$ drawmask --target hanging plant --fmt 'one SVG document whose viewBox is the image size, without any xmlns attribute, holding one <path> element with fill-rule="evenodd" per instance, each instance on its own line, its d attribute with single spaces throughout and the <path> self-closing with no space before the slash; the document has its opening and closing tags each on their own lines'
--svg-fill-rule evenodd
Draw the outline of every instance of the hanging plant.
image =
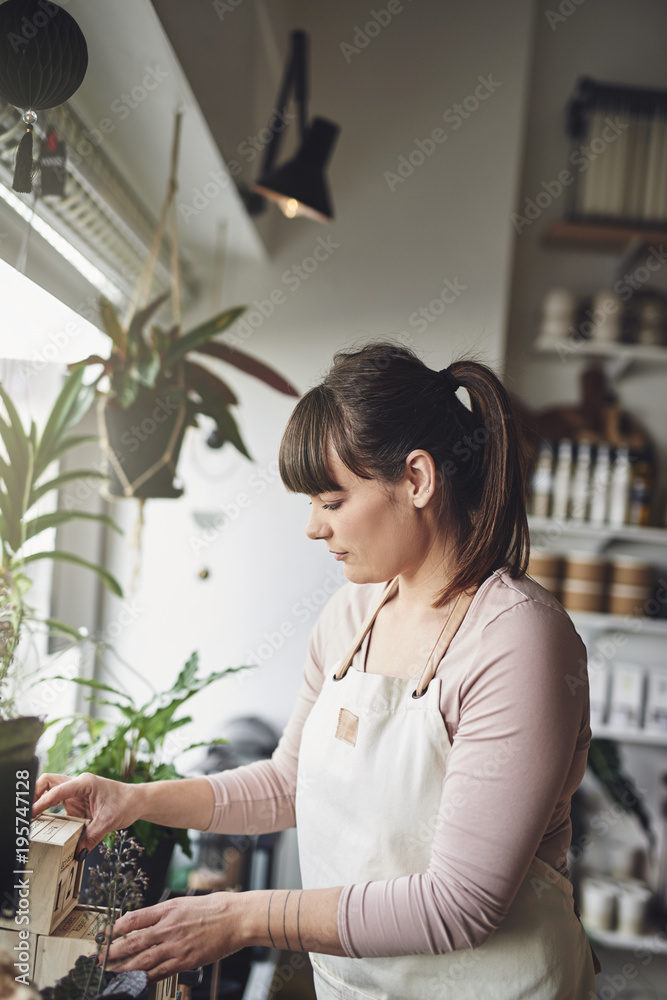
<svg viewBox="0 0 667 1000">
<path fill-rule="evenodd" d="M 123 322 L 114 307 L 105 299 L 100 302 L 102 325 L 111 345 L 108 357 L 93 355 L 69 367 L 96 365 L 102 366 L 94 383 L 97 387 L 106 375 L 109 382 L 100 399 L 100 433 L 109 463 L 109 495 L 141 498 L 176 498 L 184 492 L 172 483 L 185 431 L 190 424 L 196 426 L 198 414 L 211 418 L 216 425 L 207 442 L 216 449 L 228 441 L 246 457 L 250 456 L 230 408 L 239 402 L 234 392 L 221 377 L 200 363 L 206 357 L 222 360 L 257 378 L 278 391 L 294 397 L 300 393 L 284 376 L 251 356 L 213 338 L 229 328 L 246 308 L 232 307 L 186 333 L 182 333 L 175 205 L 176 180 L 181 122 L 180 112 L 176 117 L 168 189 L 148 260 L 138 283 L 128 317 Z M 171 218 L 172 291 L 148 303 L 154 268 L 170 212 Z M 165 328 L 151 322 L 170 296 L 173 322 Z"/>
<path fill-rule="evenodd" d="M 33 128 L 37 119 L 37 112 L 60 106 L 75 93 L 83 81 L 88 63 L 87 46 L 82 32 L 74 18 L 59 6 L 49 0 L 6 0 L 0 7 L 0 98 L 22 111 L 26 129 L 17 151 L 13 187 L 17 192 L 28 193 L 32 192 L 33 156 Z"/>
</svg>

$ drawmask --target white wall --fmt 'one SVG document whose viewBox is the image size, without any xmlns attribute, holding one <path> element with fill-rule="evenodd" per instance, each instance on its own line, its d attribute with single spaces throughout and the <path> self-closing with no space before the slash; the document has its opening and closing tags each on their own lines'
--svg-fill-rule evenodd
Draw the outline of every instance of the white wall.
<svg viewBox="0 0 667 1000">
<path fill-rule="evenodd" d="M 501 5 L 485 4 L 482 23 L 478 4 L 426 2 L 409 4 L 348 63 L 341 48 L 369 18 L 367 4 L 349 1 L 332 5 L 301 4 L 295 26 L 307 28 L 312 38 L 312 111 L 341 123 L 342 131 L 330 172 L 337 221 L 325 228 L 303 220 L 280 222 L 280 249 L 265 267 L 229 269 L 225 302 L 265 301 L 276 288 L 284 300 L 246 339 L 247 350 L 273 364 L 304 389 L 319 379 L 337 348 L 371 337 L 404 334 L 431 366 L 441 367 L 470 347 L 494 362 L 503 359 L 511 231 L 508 217 L 515 200 L 530 49 L 531 4 L 526 0 Z M 289 715 L 300 680 L 308 635 L 327 593 L 343 579 L 323 546 L 313 546 L 304 535 L 308 501 L 286 494 L 275 472 L 280 435 L 294 402 L 228 368 L 229 380 L 241 396 L 240 424 L 257 464 L 251 465 L 227 446 L 219 453 L 206 449 L 202 433 L 190 432 L 181 466 L 187 494 L 179 501 L 152 501 L 146 505 L 140 585 L 135 597 L 134 618 L 116 640 L 123 655 L 156 685 L 170 681 L 192 649 L 200 650 L 204 670 L 244 662 L 254 650 L 264 663 L 242 682 L 235 680 L 196 701 L 197 734 L 216 733 L 222 720 L 240 712 L 261 713 L 281 727 Z M 405 181 L 391 190 L 384 175 L 437 127 L 448 137 Z M 250 506 L 198 551 L 194 511 L 229 511 L 241 492 L 247 494 Z M 466 285 L 465 291 L 421 332 L 408 317 L 439 298 L 445 279 Z M 467 97 L 490 75 L 500 86 L 457 128 L 442 115 Z M 310 257 L 322 240 L 332 251 L 299 286 L 287 273 Z M 133 554 L 128 538 L 113 550 L 112 568 L 129 583 Z M 274 653 L 269 643 L 283 625 L 295 633 Z M 118 604 L 108 601 L 107 621 L 117 620 Z M 135 513 L 123 503 L 123 514 L 130 529 Z M 211 571 L 204 582 L 197 574 L 204 566 Z M 234 17 L 228 17 L 224 28 L 234 32 Z M 257 473 L 271 480 L 263 490 Z"/>
</svg>

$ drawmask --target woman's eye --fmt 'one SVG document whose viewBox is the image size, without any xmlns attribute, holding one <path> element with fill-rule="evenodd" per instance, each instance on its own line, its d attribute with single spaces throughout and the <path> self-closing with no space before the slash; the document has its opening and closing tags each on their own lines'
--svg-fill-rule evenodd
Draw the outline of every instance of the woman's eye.
<svg viewBox="0 0 667 1000">
<path fill-rule="evenodd" d="M 340 501 L 330 504 L 323 504 L 323 509 L 335 511 L 342 505 L 342 501 Z"/>
</svg>

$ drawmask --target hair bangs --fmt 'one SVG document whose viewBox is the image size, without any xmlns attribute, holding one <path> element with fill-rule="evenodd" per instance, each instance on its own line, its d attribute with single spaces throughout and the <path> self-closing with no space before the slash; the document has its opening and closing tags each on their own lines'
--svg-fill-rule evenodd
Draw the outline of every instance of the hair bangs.
<svg viewBox="0 0 667 1000">
<path fill-rule="evenodd" d="M 329 442 L 335 445 L 338 435 L 340 419 L 330 396 L 322 386 L 315 386 L 300 399 L 290 417 L 282 439 L 279 454 L 279 469 L 281 478 L 288 491 L 313 496 L 338 490 L 341 486 L 333 478 L 328 467 L 327 452 Z"/>
</svg>

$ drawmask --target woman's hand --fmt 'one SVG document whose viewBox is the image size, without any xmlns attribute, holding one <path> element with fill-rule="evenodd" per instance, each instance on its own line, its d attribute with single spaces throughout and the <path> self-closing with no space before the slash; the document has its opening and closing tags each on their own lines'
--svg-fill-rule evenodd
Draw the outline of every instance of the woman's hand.
<svg viewBox="0 0 667 1000">
<path fill-rule="evenodd" d="M 129 827 L 141 816 L 138 800 L 142 786 L 122 783 L 85 772 L 74 778 L 58 774 L 42 774 L 37 780 L 33 812 L 35 816 L 59 803 L 63 804 L 68 815 L 85 818 L 90 820 L 83 832 L 78 844 L 77 858 L 81 857 L 82 850 L 88 852 L 99 843 L 108 832 Z"/>
<path fill-rule="evenodd" d="M 159 904 L 127 913 L 115 922 L 107 969 L 114 971 L 146 971 L 151 982 L 176 973 L 204 966 L 234 953 L 249 943 L 244 934 L 243 907 L 243 894 L 230 892 L 215 892 L 204 896 L 175 898 Z M 106 943 L 102 950 L 102 958 L 106 947 Z"/>
</svg>

